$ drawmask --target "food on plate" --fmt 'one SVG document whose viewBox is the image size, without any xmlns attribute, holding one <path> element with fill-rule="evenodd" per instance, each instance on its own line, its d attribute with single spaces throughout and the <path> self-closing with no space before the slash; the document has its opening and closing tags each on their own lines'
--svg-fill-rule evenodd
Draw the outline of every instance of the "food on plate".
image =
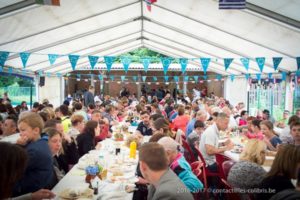
<svg viewBox="0 0 300 200">
<path fill-rule="evenodd" d="M 68 188 L 60 192 L 59 197 L 62 199 L 79 199 L 83 198 L 92 199 L 93 197 L 93 190 L 88 188 L 84 189 L 81 188 L 75 189 Z"/>
</svg>

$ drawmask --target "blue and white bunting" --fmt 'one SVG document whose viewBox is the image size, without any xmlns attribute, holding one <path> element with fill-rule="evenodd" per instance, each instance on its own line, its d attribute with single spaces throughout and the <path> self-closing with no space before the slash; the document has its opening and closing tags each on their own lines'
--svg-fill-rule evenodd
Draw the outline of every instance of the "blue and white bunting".
<svg viewBox="0 0 300 200">
<path fill-rule="evenodd" d="M 286 77 L 287 73 L 285 72 L 281 72 L 283 82 L 284 81 L 286 81 Z"/>
<path fill-rule="evenodd" d="M 232 62 L 233 62 L 234 59 L 232 58 L 224 58 L 224 62 L 225 70 L 227 70 Z"/>
<path fill-rule="evenodd" d="M 129 68 L 130 62 L 131 64 L 131 59 L 128 57 L 122 57 L 121 60 L 122 63 L 125 71 L 127 73 Z"/>
<path fill-rule="evenodd" d="M 203 79 L 206 80 L 207 80 L 208 76 L 207 78 L 207 75 L 203 75 Z"/>
<path fill-rule="evenodd" d="M 53 65 L 58 57 L 58 55 L 56 54 L 48 54 L 48 59 L 50 63 L 50 65 Z"/>
<path fill-rule="evenodd" d="M 156 81 L 158 80 L 156 76 L 154 76 L 153 79 L 154 82 L 158 82 Z"/>
<path fill-rule="evenodd" d="M 165 83 L 166 82 L 168 82 L 169 78 L 169 76 L 164 76 Z"/>
<path fill-rule="evenodd" d="M 92 71 L 94 69 L 96 64 L 97 64 L 99 57 L 100 56 L 88 56 L 88 57 Z"/>
<path fill-rule="evenodd" d="M 137 82 L 137 76 L 133 76 L 132 78 L 134 82 Z"/>
<path fill-rule="evenodd" d="M 255 59 L 257 60 L 256 61 L 259 68 L 262 73 L 265 63 L 265 57 L 259 57 Z"/>
<path fill-rule="evenodd" d="M 268 79 L 272 79 L 273 74 L 272 73 L 268 73 Z"/>
<path fill-rule="evenodd" d="M 194 79 L 197 84 L 198 82 L 199 76 L 193 76 Z"/>
<path fill-rule="evenodd" d="M 279 65 L 282 60 L 282 57 L 275 57 L 271 58 L 273 59 L 273 64 L 274 70 L 277 70 Z"/>
<path fill-rule="evenodd" d="M 60 73 L 56 73 L 56 76 L 60 78 L 62 77 L 62 74 Z"/>
<path fill-rule="evenodd" d="M 99 80 L 102 81 L 103 79 L 103 75 L 101 74 L 99 75 L 98 76 Z"/>
<path fill-rule="evenodd" d="M 111 81 L 114 81 L 114 75 L 111 75 L 109 76 Z"/>
<path fill-rule="evenodd" d="M 142 76 L 142 81 L 145 82 L 147 77 L 148 76 Z"/>
<path fill-rule="evenodd" d="M 206 74 L 209 64 L 211 60 L 211 58 L 200 58 L 201 63 L 204 73 L 205 74 Z"/>
<path fill-rule="evenodd" d="M 9 55 L 9 52 L 5 51 L 0 51 L 0 66 L 3 67 L 4 67 L 4 65 Z"/>
<path fill-rule="evenodd" d="M 179 82 L 179 77 L 178 76 L 174 76 L 174 80 L 176 84 L 177 83 Z"/>
<path fill-rule="evenodd" d="M 181 67 L 181 68 L 183 75 L 186 71 L 187 66 L 188 62 L 188 59 L 186 58 L 180 58 L 179 60 Z"/>
<path fill-rule="evenodd" d="M 230 80 L 233 82 L 235 78 L 235 75 L 234 74 L 230 74 Z"/>
<path fill-rule="evenodd" d="M 184 82 L 188 82 L 189 80 L 189 76 L 184 76 Z"/>
<path fill-rule="evenodd" d="M 222 75 L 218 74 L 217 73 L 216 78 L 219 82 L 222 78 Z"/>
<path fill-rule="evenodd" d="M 27 62 L 29 58 L 30 54 L 31 53 L 26 52 L 22 52 L 19 54 L 23 65 L 23 68 L 26 68 Z"/>
<path fill-rule="evenodd" d="M 297 70 L 300 70 L 300 57 L 296 57 L 297 66 Z"/>
<path fill-rule="evenodd" d="M 166 58 L 161 58 L 161 60 L 163 67 L 164 75 L 166 75 L 170 64 L 171 64 L 172 60 L 171 62 L 171 58 L 170 58 L 164 57 Z"/>
<path fill-rule="evenodd" d="M 147 72 L 148 70 L 148 68 L 150 64 L 150 59 L 148 58 L 142 58 L 141 60 L 144 67 L 144 71 Z"/>
<path fill-rule="evenodd" d="M 8 68 L 8 73 L 11 74 L 13 73 L 13 68 L 11 67 Z"/>
<path fill-rule="evenodd" d="M 121 77 L 121 81 L 124 82 L 126 76 L 122 75 Z"/>
<path fill-rule="evenodd" d="M 250 74 L 245 74 L 245 78 L 248 80 L 250 78 Z"/>
<path fill-rule="evenodd" d="M 49 72 L 47 72 L 46 75 L 47 77 L 51 77 L 51 73 Z"/>
<path fill-rule="evenodd" d="M 43 76 L 43 71 L 39 70 L 38 72 L 38 76 Z"/>
<path fill-rule="evenodd" d="M 115 59 L 115 57 L 109 56 L 104 56 L 104 60 L 106 64 L 107 68 L 107 71 L 110 72 L 112 65 Z"/>
<path fill-rule="evenodd" d="M 260 82 L 261 78 L 261 74 L 256 74 L 257 81 L 258 79 Z"/>
<path fill-rule="evenodd" d="M 73 70 L 75 70 L 78 60 L 80 57 L 79 55 L 68 55 L 69 59 L 72 69 Z"/>
<path fill-rule="evenodd" d="M 249 66 L 249 58 L 240 58 L 240 60 L 243 65 L 248 72 Z"/>
</svg>

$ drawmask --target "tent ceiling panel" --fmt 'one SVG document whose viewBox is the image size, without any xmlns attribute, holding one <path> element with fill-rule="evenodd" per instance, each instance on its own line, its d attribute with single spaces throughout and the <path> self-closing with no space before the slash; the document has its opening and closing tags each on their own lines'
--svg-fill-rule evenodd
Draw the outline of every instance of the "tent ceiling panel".
<svg viewBox="0 0 300 200">
<path fill-rule="evenodd" d="M 218 10 L 218 2 L 214 1 L 198 1 L 188 0 L 184 2 L 188 5 L 193 5 L 192 9 L 187 6 L 182 6 L 180 1 L 170 3 L 170 0 L 168 1 L 161 1 L 154 5 L 157 15 L 145 14 L 154 20 L 156 16 L 163 15 L 170 15 L 170 17 L 161 17 L 160 19 L 170 20 L 174 22 L 178 22 L 177 27 L 181 23 L 181 28 L 186 30 L 185 26 L 191 28 L 195 27 L 195 30 L 199 30 L 192 24 L 183 23 L 182 21 L 193 21 L 204 26 L 210 27 L 211 29 L 204 28 L 204 30 L 200 29 L 202 31 L 208 30 L 209 35 L 212 33 L 229 34 L 243 40 L 250 41 L 262 47 L 273 49 L 275 54 L 284 54 L 295 57 L 298 52 L 297 44 L 295 46 L 295 41 L 300 41 L 300 32 L 288 28 L 279 24 L 240 10 Z M 292 46 L 288 49 L 282 49 L 283 44 L 287 46 Z M 178 21 L 179 16 L 184 19 Z M 282 41 L 276 43 L 273 41 Z M 173 15 L 165 12 L 173 13 Z M 297 9 L 300 9 L 299 5 Z"/>
<path fill-rule="evenodd" d="M 20 2 L 25 0 L 1 0 L 0 3 L 0 8 L 6 7 Z"/>
<path fill-rule="evenodd" d="M 270 1 L 260 0 L 247 0 L 247 2 L 258 6 L 271 11 L 274 12 L 275 12 L 293 19 L 300 21 L 299 9 L 300 7 L 300 1 L 294 0 L 274 0 Z"/>
<path fill-rule="evenodd" d="M 116 1 L 113 3 L 110 1 L 100 1 L 94 0 L 76 1 L 76 3 L 72 0 L 61 0 L 61 7 L 51 6 L 41 6 L 35 9 L 30 10 L 30 12 L 26 12 L 18 13 L 12 16 L 0 20 L 0 27 L 7 27 L 7 30 L 3 33 L 0 39 L 0 43 L 16 40 L 21 38 L 40 33 L 42 34 L 50 30 L 55 30 L 63 26 L 75 26 L 76 27 L 77 22 L 86 22 L 90 19 L 95 22 L 93 25 L 97 27 L 102 26 L 110 22 L 113 22 L 124 18 L 125 19 L 130 17 L 127 12 L 122 11 L 123 7 L 127 11 L 134 15 L 136 13 L 140 15 L 140 9 L 137 8 L 139 1 L 129 0 Z M 80 31 L 85 31 L 82 27 L 77 26 Z M 111 17 L 109 18 L 102 18 L 101 16 Z M 64 35 L 64 32 L 60 32 L 60 35 Z"/>
</svg>

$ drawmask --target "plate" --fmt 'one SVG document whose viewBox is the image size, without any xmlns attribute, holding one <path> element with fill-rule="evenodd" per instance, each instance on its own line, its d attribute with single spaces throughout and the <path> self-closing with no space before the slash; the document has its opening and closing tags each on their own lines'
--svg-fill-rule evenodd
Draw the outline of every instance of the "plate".
<svg viewBox="0 0 300 200">
<path fill-rule="evenodd" d="M 88 188 L 84 189 L 80 188 L 67 188 L 60 192 L 59 197 L 63 199 L 81 199 L 83 198 L 88 199 L 92 199 L 93 197 L 93 190 Z"/>
</svg>

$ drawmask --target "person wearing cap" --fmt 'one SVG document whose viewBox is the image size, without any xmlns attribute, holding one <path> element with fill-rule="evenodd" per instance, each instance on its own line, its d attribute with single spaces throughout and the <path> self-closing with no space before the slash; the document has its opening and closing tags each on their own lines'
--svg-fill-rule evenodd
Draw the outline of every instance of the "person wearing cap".
<svg viewBox="0 0 300 200">
<path fill-rule="evenodd" d="M 164 148 L 159 144 L 154 142 L 146 143 L 139 148 L 139 167 L 142 174 L 145 179 L 150 185 L 148 188 L 148 195 L 147 199 L 156 200 L 168 199 L 179 200 L 193 200 L 193 196 L 188 189 L 178 177 L 168 166 L 168 159 L 167 154 Z"/>
<path fill-rule="evenodd" d="M 167 154 L 169 162 L 170 167 L 173 171 L 190 191 L 191 192 L 195 192 L 199 191 L 203 189 L 203 185 L 200 181 L 193 173 L 190 166 L 181 153 L 179 152 L 180 146 L 176 141 L 169 137 L 163 137 L 157 142 L 163 146 Z"/>
</svg>

